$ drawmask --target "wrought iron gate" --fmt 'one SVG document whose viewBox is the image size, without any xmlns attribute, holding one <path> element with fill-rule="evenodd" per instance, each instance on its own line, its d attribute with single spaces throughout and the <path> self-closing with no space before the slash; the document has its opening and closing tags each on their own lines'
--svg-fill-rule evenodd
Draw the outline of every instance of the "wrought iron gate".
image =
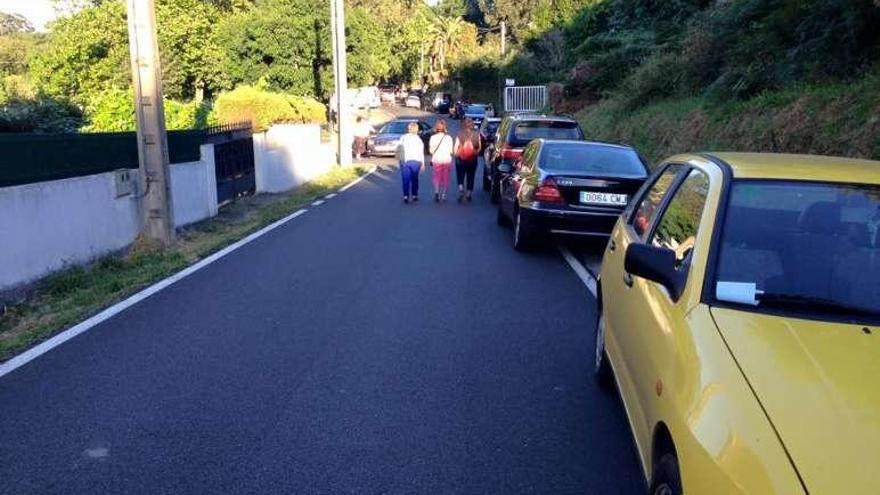
<svg viewBox="0 0 880 495">
<path fill-rule="evenodd" d="M 208 142 L 214 144 L 215 171 L 217 187 L 217 199 L 219 205 L 246 195 L 254 194 L 256 188 L 255 177 L 255 168 L 252 132 L 250 124 L 236 124 L 209 129 Z"/>
</svg>

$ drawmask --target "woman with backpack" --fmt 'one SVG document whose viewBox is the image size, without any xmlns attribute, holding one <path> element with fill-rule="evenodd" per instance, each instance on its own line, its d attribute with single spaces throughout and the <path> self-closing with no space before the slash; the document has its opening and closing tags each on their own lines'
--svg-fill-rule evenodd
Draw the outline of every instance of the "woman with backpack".
<svg viewBox="0 0 880 495">
<path fill-rule="evenodd" d="M 434 197 L 434 202 L 446 201 L 446 197 L 449 183 L 454 143 L 454 138 L 447 133 L 447 125 L 445 120 L 439 119 L 435 125 L 435 132 L 430 139 L 428 148 L 431 155 L 431 164 L 433 169 L 432 178 L 435 192 Z"/>
<path fill-rule="evenodd" d="M 478 158 L 481 148 L 481 141 L 478 132 L 475 131 L 473 119 L 465 118 L 461 128 L 455 141 L 453 151 L 456 158 L 456 169 L 457 181 L 459 193 L 458 202 L 462 202 L 463 200 L 472 201 L 472 193 L 474 188 L 474 184 Z"/>
</svg>

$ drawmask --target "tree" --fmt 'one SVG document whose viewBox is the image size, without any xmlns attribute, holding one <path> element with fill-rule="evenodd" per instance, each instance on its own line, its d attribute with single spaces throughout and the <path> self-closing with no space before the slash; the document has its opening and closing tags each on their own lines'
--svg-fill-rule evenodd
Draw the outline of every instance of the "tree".
<svg viewBox="0 0 880 495">
<path fill-rule="evenodd" d="M 365 9 L 361 7 L 347 8 L 346 17 L 346 28 L 349 83 L 353 86 L 360 86 L 371 85 L 378 82 L 388 76 L 391 71 L 391 61 L 394 57 L 391 50 L 391 44 L 380 21 L 373 16 Z"/>
<path fill-rule="evenodd" d="M 59 18 L 53 25 L 47 48 L 33 60 L 31 70 L 35 85 L 41 91 L 56 97 L 68 97 L 84 105 L 89 96 L 111 87 L 126 88 L 131 84 L 125 8 L 123 2 L 107 2 L 97 7 L 85 8 L 70 16 Z"/>
<path fill-rule="evenodd" d="M 92 1 L 69 16 L 61 17 L 54 23 L 46 48 L 33 60 L 32 73 L 38 89 L 55 96 L 70 98 L 84 105 L 90 96 L 109 88 L 127 88 L 131 85 L 128 39 L 125 4 L 119 0 Z M 163 71 L 163 84 L 166 94 L 173 98 L 192 98 L 203 92 L 211 93 L 226 86 L 227 79 L 221 68 L 221 52 L 214 36 L 214 30 L 221 12 L 211 4 L 198 0 L 160 0 L 157 5 L 157 20 Z"/>
<path fill-rule="evenodd" d="M 269 89 L 285 91 L 300 95 L 327 96 L 332 85 L 330 38 L 328 26 L 329 18 L 329 4 L 319 0 L 265 0 L 257 3 L 253 9 L 225 18 L 218 28 L 217 39 L 224 52 L 223 68 L 233 83 L 255 85 L 263 84 Z"/>
<path fill-rule="evenodd" d="M 447 17 L 435 14 L 432 20 L 430 31 L 433 42 L 431 46 L 431 50 L 432 60 L 436 60 L 439 67 L 435 67 L 432 62 L 432 68 L 438 68 L 441 72 L 446 70 L 446 63 L 449 53 L 456 50 L 460 41 L 459 37 L 463 30 L 466 22 L 460 17 Z"/>
<path fill-rule="evenodd" d="M 35 31 L 33 26 L 23 15 L 12 13 L 8 13 L 0 11 L 0 36 L 16 33 L 27 33 Z"/>
</svg>

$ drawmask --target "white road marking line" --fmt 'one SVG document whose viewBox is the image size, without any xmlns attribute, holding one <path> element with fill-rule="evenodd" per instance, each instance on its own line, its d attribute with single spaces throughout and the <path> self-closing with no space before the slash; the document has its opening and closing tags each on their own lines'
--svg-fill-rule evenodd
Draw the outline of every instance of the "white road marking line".
<svg viewBox="0 0 880 495">
<path fill-rule="evenodd" d="M 115 304 L 86 320 L 25 351 L 0 365 L 0 377 L 3 377 L 80 334 L 88 331 L 156 293 L 189 276 L 257 238 L 261 237 L 299 216 L 305 214 L 308 210 L 304 208 L 294 212 L 287 216 L 222 249 L 202 260 L 178 272 Z M 365 174 L 345 185 L 341 190 L 347 190 L 377 170 L 375 166 Z"/>
<path fill-rule="evenodd" d="M 575 273 L 581 280 L 591 294 L 595 297 L 597 296 L 597 286 L 595 277 L 591 274 L 577 258 L 572 254 L 568 248 L 562 245 L 558 245 L 558 249 Z"/>
<path fill-rule="evenodd" d="M 320 200 L 319 198 L 319 200 L 315 200 L 311 205 L 312 206 L 319 206 L 323 204 L 324 202 L 324 200 Z"/>
<path fill-rule="evenodd" d="M 334 198 L 337 194 L 336 193 L 332 193 L 325 196 L 324 199 L 327 200 Z"/>
<path fill-rule="evenodd" d="M 346 191 L 373 173 L 377 170 L 377 166 L 372 166 L 370 170 L 365 174 L 339 189 L 338 192 L 342 192 Z"/>
<path fill-rule="evenodd" d="M 51 338 L 1 364 L 0 365 L 0 378 L 77 336 L 120 313 L 126 309 L 142 301 L 218 260 L 236 250 L 292 220 L 306 213 L 308 209 L 301 209 L 261 229 L 184 269 L 168 277 L 114 305 L 107 308 L 84 321 L 57 334 Z M 339 190 L 343 191 L 352 187 L 368 176 L 376 171 L 375 165 L 365 174 L 349 183 Z"/>
<path fill-rule="evenodd" d="M 115 304 L 86 320 L 75 325 L 45 341 L 0 364 L 0 377 L 5 376 L 80 334 L 86 332 L 158 292 L 189 276 L 257 238 L 261 237 L 310 210 L 303 208 L 271 224 L 203 259 L 127 298 Z M 365 174 L 350 182 L 341 189 L 342 191 L 350 189 L 369 175 L 377 171 L 375 166 Z"/>
<path fill-rule="evenodd" d="M 283 218 L 207 257 L 106 309 L 78 324 L 58 334 L 36 346 L 16 356 L 0 365 L 0 378 L 60 345 L 142 301 L 220 259 L 232 252 L 288 222 L 306 213 L 308 209 L 301 209 Z"/>
</svg>

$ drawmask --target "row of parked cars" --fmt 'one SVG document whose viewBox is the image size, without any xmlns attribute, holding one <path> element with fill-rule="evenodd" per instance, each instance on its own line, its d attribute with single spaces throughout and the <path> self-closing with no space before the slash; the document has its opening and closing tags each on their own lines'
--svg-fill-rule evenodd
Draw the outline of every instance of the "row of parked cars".
<svg viewBox="0 0 880 495">
<path fill-rule="evenodd" d="M 595 337 L 595 375 L 600 384 L 620 392 L 650 492 L 657 495 L 689 493 L 737 494 L 880 493 L 880 386 L 876 383 L 880 372 L 880 162 L 814 156 L 747 153 L 695 153 L 672 156 L 651 169 L 634 147 L 587 141 L 576 121 L 562 117 L 514 115 L 497 122 L 487 119 L 481 127 L 485 148 L 484 186 L 498 206 L 498 224 L 513 226 L 513 247 L 523 250 L 551 234 L 608 238 L 597 280 L 598 312 Z"/>
</svg>

